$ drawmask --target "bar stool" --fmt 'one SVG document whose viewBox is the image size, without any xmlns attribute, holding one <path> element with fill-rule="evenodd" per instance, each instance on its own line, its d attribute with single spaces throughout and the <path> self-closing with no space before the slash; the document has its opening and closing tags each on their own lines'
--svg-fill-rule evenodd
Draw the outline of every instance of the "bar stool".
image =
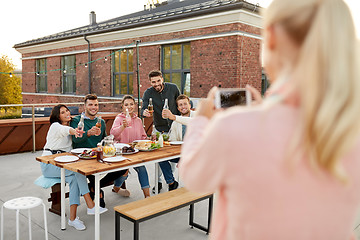
<svg viewBox="0 0 360 240">
<path fill-rule="evenodd" d="M 4 239 L 3 234 L 4 236 L 3 221 L 4 207 L 8 209 L 16 210 L 16 239 L 19 240 L 19 211 L 22 210 L 28 209 L 28 215 L 29 235 L 29 239 L 31 240 L 32 239 L 31 228 L 31 216 L 30 209 L 38 206 L 42 204 L 43 205 L 44 221 L 45 235 L 45 239 L 48 240 L 47 222 L 45 205 L 42 200 L 42 199 L 35 197 L 19 197 L 21 198 L 16 198 L 5 202 L 2 206 L 1 211 L 1 240 L 3 240 Z"/>
</svg>

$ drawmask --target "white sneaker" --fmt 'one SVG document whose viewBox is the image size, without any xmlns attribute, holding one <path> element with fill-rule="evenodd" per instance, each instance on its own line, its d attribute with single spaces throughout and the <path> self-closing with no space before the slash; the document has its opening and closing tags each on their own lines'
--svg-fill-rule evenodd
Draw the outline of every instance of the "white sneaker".
<svg viewBox="0 0 360 240">
<path fill-rule="evenodd" d="M 90 215 L 95 215 L 95 207 L 91 208 L 92 209 L 88 208 L 87 209 L 87 214 Z M 102 208 L 101 206 L 99 210 L 100 214 L 107 212 L 105 211 L 109 211 L 108 210 L 107 208 Z"/>
<path fill-rule="evenodd" d="M 76 219 L 82 223 L 84 223 L 82 220 L 81 221 L 77 215 Z"/>
<path fill-rule="evenodd" d="M 86 227 L 82 221 L 78 219 L 78 217 L 72 221 L 69 218 L 68 225 L 73 227 L 78 230 L 81 231 L 86 229 Z"/>
</svg>

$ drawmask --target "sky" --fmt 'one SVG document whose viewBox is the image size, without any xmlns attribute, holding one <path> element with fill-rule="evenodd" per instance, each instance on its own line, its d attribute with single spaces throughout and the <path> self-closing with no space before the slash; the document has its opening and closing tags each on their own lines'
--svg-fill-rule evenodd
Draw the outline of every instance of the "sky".
<svg viewBox="0 0 360 240">
<path fill-rule="evenodd" d="M 87 25 L 89 24 L 89 13 L 95 10 L 97 23 L 103 21 L 135 12 L 143 10 L 144 6 L 149 0 L 64 0 L 60 1 L 38 0 L 9 0 L 1 2 L 0 23 L 1 32 L 0 36 L 0 55 L 7 55 L 16 66 L 17 69 L 21 69 L 21 54 L 16 51 L 13 47 L 15 44 L 42 37 L 67 30 Z M 360 38 L 360 13 L 354 14 L 356 10 L 358 13 L 360 9 L 360 0 L 345 0 L 353 11 L 353 15 L 357 29 L 358 38 Z M 267 7 L 272 0 L 248 0 L 248 2 L 257 3 L 263 7 Z"/>
</svg>

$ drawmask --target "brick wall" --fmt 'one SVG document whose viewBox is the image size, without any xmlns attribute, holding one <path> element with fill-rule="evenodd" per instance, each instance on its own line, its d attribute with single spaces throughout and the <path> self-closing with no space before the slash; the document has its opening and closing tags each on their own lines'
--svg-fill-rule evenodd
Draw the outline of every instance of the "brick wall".
<svg viewBox="0 0 360 240">
<path fill-rule="evenodd" d="M 260 40 L 252 38 L 240 36 L 223 37 L 191 41 L 191 63 L 190 67 L 191 77 L 191 97 L 205 97 L 212 86 L 231 87 L 245 87 L 246 84 L 250 84 L 261 90 L 261 83 Z M 99 96 L 112 96 L 111 57 L 106 61 L 102 58 L 112 53 L 110 50 L 93 52 L 91 60 L 100 59 L 92 63 L 91 84 L 91 91 Z M 179 32 L 148 36 L 140 38 L 142 43 L 163 40 L 175 39 L 193 36 L 198 36 L 224 32 L 241 31 L 256 34 L 260 34 L 260 29 L 240 23 L 234 23 L 221 26 L 217 26 Z M 140 69 L 140 95 L 142 96 L 144 92 L 150 85 L 147 74 L 152 70 L 160 70 L 161 45 L 140 47 L 139 59 L 141 64 Z M 51 72 L 52 69 L 61 69 L 61 57 L 49 57 L 47 65 L 48 75 L 48 93 L 61 93 L 61 71 L 55 71 Z M 23 95 L 23 103 L 58 102 L 78 102 L 80 98 L 63 96 Z M 76 73 L 77 89 L 76 94 L 80 95 L 84 95 L 88 93 L 88 68 L 81 66 L 77 66 Z M 57 49 L 47 51 L 28 54 L 24 54 L 23 57 L 37 56 L 43 54 L 51 54 L 88 49 L 85 43 L 84 45 L 71 48 Z M 35 74 L 23 74 L 23 92 L 35 92 Z M 91 48 L 95 48 L 129 44 L 134 43 L 135 39 L 126 39 L 93 44 L 91 44 Z M 23 72 L 35 72 L 35 60 L 23 60 Z M 136 52 L 136 48 L 134 48 L 134 55 L 133 62 L 134 70 L 133 81 L 134 97 L 137 97 Z M 88 62 L 88 57 L 87 53 L 76 54 L 76 65 Z M 104 107 L 103 111 L 112 110 L 108 107 Z"/>
</svg>

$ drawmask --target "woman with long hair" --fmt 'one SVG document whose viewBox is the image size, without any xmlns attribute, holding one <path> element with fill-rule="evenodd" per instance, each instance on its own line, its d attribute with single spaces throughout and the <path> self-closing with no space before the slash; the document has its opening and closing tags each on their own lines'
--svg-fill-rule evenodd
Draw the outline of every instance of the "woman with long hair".
<svg viewBox="0 0 360 240">
<path fill-rule="evenodd" d="M 354 24 L 348 7 L 343 0 L 304 0 L 300 1 L 274 0 L 266 10 L 264 16 L 264 62 L 266 71 L 272 83 L 268 95 L 261 104 L 250 108 L 236 107 L 217 113 L 213 103 L 215 89 L 211 90 L 208 96 L 197 108 L 197 115 L 188 126 L 179 167 L 181 176 L 187 188 L 200 192 L 218 191 L 217 208 L 212 222 L 211 239 L 288 239 L 297 240 L 320 239 L 349 239 L 353 237 L 352 229 L 360 201 L 360 140 L 359 136 L 360 122 L 360 81 L 358 43 L 356 39 Z"/>
<path fill-rule="evenodd" d="M 63 152 L 69 152 L 72 148 L 72 142 L 71 135 L 80 136 L 82 132 L 69 126 L 71 119 L 70 111 L 65 105 L 60 104 L 53 107 L 50 117 L 50 127 L 46 139 L 46 143 L 44 147 L 43 156 Z M 85 230 L 86 228 L 83 222 L 76 216 L 78 204 L 80 206 L 80 195 L 83 196 L 88 207 L 87 212 L 90 216 L 95 214 L 95 205 L 90 196 L 86 177 L 82 174 L 66 170 L 65 169 L 66 182 L 69 183 L 69 191 L 70 213 L 68 224 L 79 230 Z M 40 163 L 42 172 L 45 177 L 60 178 L 60 168 L 51 164 Z M 106 212 L 108 209 L 100 207 L 100 213 Z"/>
<path fill-rule="evenodd" d="M 110 134 L 114 135 L 114 140 L 121 143 L 130 143 L 136 140 L 142 140 L 147 138 L 142 122 L 135 112 L 137 106 L 134 97 L 127 95 L 123 97 L 121 106 L 122 112 L 117 115 L 110 131 Z M 145 166 L 134 167 L 134 168 L 138 175 L 138 179 L 145 198 L 150 197 L 149 187 L 150 188 L 147 170 Z M 124 196 L 129 196 L 130 192 L 126 189 L 123 189 L 120 187 L 127 177 L 128 175 L 128 170 L 124 177 L 116 180 L 114 182 L 113 192 L 116 192 Z M 126 118 L 126 112 L 127 110 L 131 118 L 128 122 Z"/>
</svg>

